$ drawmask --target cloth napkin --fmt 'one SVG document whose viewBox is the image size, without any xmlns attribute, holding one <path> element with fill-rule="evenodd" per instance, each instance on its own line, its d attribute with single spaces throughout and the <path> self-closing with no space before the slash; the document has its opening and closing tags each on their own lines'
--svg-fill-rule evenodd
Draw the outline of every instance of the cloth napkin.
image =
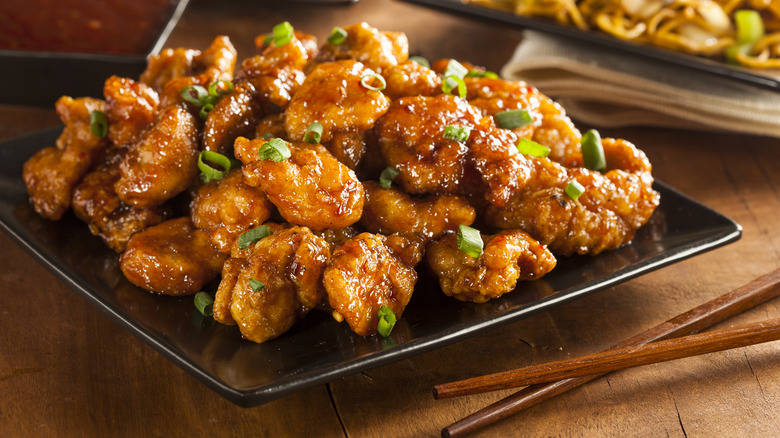
<svg viewBox="0 0 780 438">
<path fill-rule="evenodd" d="M 763 89 L 711 74 L 621 51 L 613 51 L 584 42 L 525 30 L 523 39 L 510 60 L 501 70 L 501 75 L 507 79 L 526 81 L 560 103 L 570 117 L 595 126 L 615 127 L 630 126 L 657 126 L 716 131 L 729 131 L 776 137 L 780 137 L 780 92 Z"/>
</svg>

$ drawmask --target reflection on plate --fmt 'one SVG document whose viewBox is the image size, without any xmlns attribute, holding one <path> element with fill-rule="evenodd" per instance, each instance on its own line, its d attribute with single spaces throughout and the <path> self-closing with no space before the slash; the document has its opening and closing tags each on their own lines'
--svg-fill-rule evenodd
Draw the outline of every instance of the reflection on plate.
<svg viewBox="0 0 780 438">
<path fill-rule="evenodd" d="M 136 78 L 145 70 L 147 55 L 159 52 L 162 48 L 186 7 L 189 0 L 174 0 L 175 7 L 171 8 L 171 12 L 164 27 L 160 29 L 156 38 L 146 53 L 125 55 L 115 54 L 44 52 L 13 50 L 0 50 L 0 95 L 0 104 L 8 104 L 42 106 L 53 108 L 55 102 L 61 95 L 79 96 L 103 97 L 103 82 L 111 75 Z"/>
<path fill-rule="evenodd" d="M 22 163 L 38 149 L 54 142 L 62 128 L 52 128 L 0 144 L 0 224 L 7 233 L 64 282 L 122 326 L 211 388 L 236 404 L 247 406 L 263 403 L 292 392 L 437 348 L 550 308 L 734 241 L 741 237 L 741 226 L 661 183 L 654 187 L 661 192 L 661 204 L 647 225 L 639 231 L 632 245 L 593 257 L 583 256 L 561 259 L 555 270 L 540 280 L 520 284 L 515 291 L 485 304 L 464 303 L 445 296 L 439 289 L 436 281 L 422 268 L 419 282 L 409 305 L 388 339 L 356 336 L 345 324 L 337 324 L 328 313 L 315 310 L 291 330 L 279 338 L 260 344 L 242 341 L 236 327 L 222 325 L 201 316 L 195 308 L 191 297 L 158 296 L 130 284 L 119 271 L 117 255 L 105 247 L 100 239 L 90 235 L 86 226 L 69 213 L 60 222 L 50 222 L 37 216 L 29 204 L 21 175 Z"/>
<path fill-rule="evenodd" d="M 636 43 L 615 38 L 604 33 L 592 31 L 584 31 L 574 27 L 562 25 L 552 21 L 536 18 L 518 16 L 509 12 L 491 9 L 471 4 L 466 4 L 459 0 L 401 0 L 403 1 L 467 17 L 480 19 L 516 27 L 529 29 L 588 42 L 605 49 L 616 49 L 658 60 L 694 69 L 759 87 L 776 91 L 780 91 L 780 78 L 764 73 L 760 70 L 743 68 L 701 57 L 656 47 L 651 45 Z"/>
</svg>

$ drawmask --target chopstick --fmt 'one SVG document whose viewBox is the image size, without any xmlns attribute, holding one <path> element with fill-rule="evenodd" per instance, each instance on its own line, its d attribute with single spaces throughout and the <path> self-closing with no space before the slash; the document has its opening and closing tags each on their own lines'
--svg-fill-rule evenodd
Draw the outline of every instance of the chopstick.
<svg viewBox="0 0 780 438">
<path fill-rule="evenodd" d="M 718 297 L 614 346 L 613 349 L 643 344 L 695 333 L 728 319 L 758 305 L 780 296 L 780 268 L 754 280 L 749 283 Z M 603 376 L 604 373 L 566 379 L 549 383 L 529 386 L 446 427 L 441 432 L 443 437 L 459 437 L 530 407 Z"/>
<path fill-rule="evenodd" d="M 595 374 L 602 374 L 633 367 L 683 358 L 773 341 L 780 339 L 780 318 L 770 320 L 650 343 L 609 350 L 599 353 L 487 375 L 469 379 L 438 385 L 434 389 L 437 398 L 442 399 L 549 382 L 558 380 Z"/>
</svg>

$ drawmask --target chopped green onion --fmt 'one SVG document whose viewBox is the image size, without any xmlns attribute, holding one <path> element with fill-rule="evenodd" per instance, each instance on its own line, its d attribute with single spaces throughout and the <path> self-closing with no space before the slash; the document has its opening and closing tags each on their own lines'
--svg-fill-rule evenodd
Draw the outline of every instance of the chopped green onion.
<svg viewBox="0 0 780 438">
<path fill-rule="evenodd" d="M 459 97 L 464 98 L 466 97 L 467 91 L 465 83 L 462 78 L 454 76 L 446 76 L 442 84 L 442 92 L 446 94 L 450 93 L 457 88 Z"/>
<path fill-rule="evenodd" d="M 212 299 L 211 295 L 206 292 L 201 291 L 194 295 L 194 304 L 198 311 L 204 316 L 213 316 L 213 304 L 214 300 Z"/>
<path fill-rule="evenodd" d="M 379 183 L 381 188 L 385 189 L 389 189 L 393 181 L 400 173 L 399 171 L 391 167 L 386 167 L 381 173 L 379 179 Z"/>
<path fill-rule="evenodd" d="M 409 57 L 409 60 L 414 62 L 420 65 L 425 67 L 430 68 L 430 62 L 425 58 L 421 56 L 413 56 Z"/>
<path fill-rule="evenodd" d="M 551 151 L 549 148 L 534 141 L 529 139 L 521 138 L 517 144 L 517 148 L 520 153 L 536 157 L 547 157 Z"/>
<path fill-rule="evenodd" d="M 274 26 L 272 33 L 273 37 L 273 42 L 276 47 L 280 47 L 285 45 L 291 41 L 294 34 L 294 28 L 289 22 L 285 21 Z"/>
<path fill-rule="evenodd" d="M 323 126 L 318 122 L 314 122 L 308 126 L 304 135 L 304 141 L 311 144 L 319 144 L 320 142 L 323 130 Z"/>
<path fill-rule="evenodd" d="M 598 131 L 594 129 L 591 129 L 584 134 L 581 140 L 581 147 L 583 158 L 583 164 L 588 170 L 603 171 L 606 169 L 606 161 L 600 135 Z"/>
<path fill-rule="evenodd" d="M 201 178 L 205 183 L 214 180 L 222 179 L 231 168 L 231 163 L 229 158 L 217 152 L 205 150 L 200 152 L 198 159 L 198 167 L 201 172 Z M 215 164 L 224 170 L 214 167 L 210 164 L 207 161 Z"/>
<path fill-rule="evenodd" d="M 458 249 L 472 257 L 477 258 L 481 255 L 483 247 L 483 242 L 480 231 L 474 228 L 464 225 L 460 225 L 457 234 L 457 241 Z"/>
<path fill-rule="evenodd" d="M 499 78 L 498 74 L 494 72 L 488 71 L 479 71 L 473 70 L 468 72 L 465 76 L 466 77 L 486 78 L 495 79 Z"/>
<path fill-rule="evenodd" d="M 328 42 L 334 45 L 339 45 L 344 43 L 348 34 L 346 30 L 337 26 L 333 28 L 331 35 L 327 39 Z"/>
<path fill-rule="evenodd" d="M 214 82 L 209 86 L 208 90 L 200 85 L 195 85 L 186 87 L 180 92 L 180 96 L 187 102 L 196 107 L 201 108 L 199 115 L 202 119 L 206 118 L 220 97 L 224 94 L 232 91 L 233 87 L 232 82 L 219 80 Z M 216 89 L 222 83 L 227 84 L 225 89 L 221 90 Z"/>
<path fill-rule="evenodd" d="M 736 26 L 737 36 L 737 44 L 753 44 L 763 37 L 765 33 L 764 25 L 760 13 L 756 10 L 742 9 L 744 10 L 737 10 L 734 14 L 734 18 Z"/>
<path fill-rule="evenodd" d="M 396 316 L 392 309 L 386 305 L 382 304 L 378 311 L 378 319 L 377 332 L 383 337 L 388 337 L 390 334 L 396 322 Z"/>
<path fill-rule="evenodd" d="M 250 288 L 251 288 L 253 292 L 259 292 L 265 289 L 265 284 L 253 278 L 250 278 L 249 281 Z"/>
<path fill-rule="evenodd" d="M 276 162 L 280 162 L 285 160 L 291 156 L 291 152 L 286 142 L 278 138 L 274 138 L 263 144 L 260 148 L 258 152 L 261 160 L 270 160 Z"/>
<path fill-rule="evenodd" d="M 186 87 L 180 92 L 180 96 L 186 101 L 197 107 L 201 107 L 209 95 L 208 90 L 200 85 L 194 85 Z M 195 93 L 193 96 L 193 92 Z"/>
<path fill-rule="evenodd" d="M 366 88 L 377 91 L 385 90 L 386 86 L 386 82 L 384 78 L 380 75 L 376 73 L 370 73 L 363 76 L 360 81 L 360 84 Z M 380 86 L 375 86 L 371 85 L 369 81 L 373 79 L 379 80 Z"/>
<path fill-rule="evenodd" d="M 206 119 L 211 111 L 214 107 L 214 105 L 210 103 L 205 103 L 202 107 L 199 113 L 199 117 L 202 119 Z"/>
<path fill-rule="evenodd" d="M 450 59 L 446 68 L 442 76 L 446 78 L 452 76 L 463 79 L 468 73 L 468 69 L 460 63 L 454 59 Z"/>
<path fill-rule="evenodd" d="M 580 196 L 584 193 L 585 189 L 578 181 L 575 180 L 570 182 L 564 190 L 564 191 L 571 199 L 576 201 Z"/>
<path fill-rule="evenodd" d="M 514 129 L 526 126 L 534 122 L 534 119 L 530 112 L 525 109 L 519 109 L 515 110 L 511 110 L 498 113 L 493 116 L 500 128 L 507 129 Z"/>
<path fill-rule="evenodd" d="M 217 80 L 210 85 L 208 89 L 208 95 L 217 97 L 230 92 L 233 90 L 233 85 L 231 81 Z M 222 90 L 217 90 L 220 84 L 225 84 L 226 88 Z"/>
<path fill-rule="evenodd" d="M 260 240 L 270 235 L 270 229 L 268 225 L 261 225 L 245 232 L 240 235 L 238 239 L 238 249 L 241 250 L 245 249 L 254 244 Z"/>
<path fill-rule="evenodd" d="M 467 141 L 470 135 L 471 129 L 468 127 L 459 127 L 452 125 L 450 125 L 445 128 L 443 136 L 447 139 L 463 142 Z"/>
<path fill-rule="evenodd" d="M 90 129 L 92 133 L 96 136 L 100 138 L 104 138 L 107 134 L 108 128 L 108 123 L 106 115 L 102 111 L 96 110 L 90 113 Z"/>
</svg>

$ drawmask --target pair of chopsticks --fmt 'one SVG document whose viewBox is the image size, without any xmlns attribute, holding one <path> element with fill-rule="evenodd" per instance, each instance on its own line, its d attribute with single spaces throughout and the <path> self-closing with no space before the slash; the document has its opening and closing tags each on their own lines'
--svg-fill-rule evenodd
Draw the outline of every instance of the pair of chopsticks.
<svg viewBox="0 0 780 438">
<path fill-rule="evenodd" d="M 611 371 L 751 345 L 780 339 L 780 319 L 776 319 L 697 334 L 701 331 L 780 295 L 780 268 L 709 302 L 703 304 L 627 340 L 603 352 L 577 358 L 528 367 L 434 386 L 434 396 L 439 399 L 523 386 L 527 386 L 514 394 L 480 410 L 443 429 L 442 437 L 458 437 L 504 418 L 603 376 Z"/>
</svg>

